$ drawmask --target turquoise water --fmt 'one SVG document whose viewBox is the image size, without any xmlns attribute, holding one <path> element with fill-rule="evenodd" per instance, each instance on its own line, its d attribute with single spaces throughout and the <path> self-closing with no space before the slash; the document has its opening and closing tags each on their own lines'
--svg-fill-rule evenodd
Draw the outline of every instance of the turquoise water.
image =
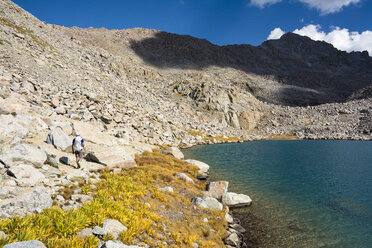
<svg viewBox="0 0 372 248">
<path fill-rule="evenodd" d="M 344 247 L 363 248 L 372 247 L 372 142 L 352 141 L 317 141 L 279 140 L 277 141 L 260 141 L 237 144 L 232 144 L 197 146 L 183 151 L 186 157 L 203 161 L 211 165 L 210 174 L 210 180 L 226 180 L 230 182 L 229 191 L 249 194 L 253 200 L 253 205 L 244 210 L 253 214 L 265 224 L 266 237 L 264 243 L 266 247 Z"/>
</svg>

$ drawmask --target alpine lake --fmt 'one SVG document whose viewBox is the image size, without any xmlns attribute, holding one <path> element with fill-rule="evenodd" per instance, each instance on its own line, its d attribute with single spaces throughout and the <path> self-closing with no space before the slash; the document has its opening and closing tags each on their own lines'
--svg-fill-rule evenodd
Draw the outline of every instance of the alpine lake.
<svg viewBox="0 0 372 248">
<path fill-rule="evenodd" d="M 217 181 L 222 180 L 229 181 L 229 191 L 249 195 L 254 202 L 250 207 L 234 209 L 233 213 L 248 230 L 245 236 L 248 247 L 297 247 L 316 248 L 320 247 L 329 248 L 365 248 L 372 247 L 372 142 L 368 141 L 305 140 L 267 140 L 242 143 L 198 146 L 183 150 L 185 157 L 203 161 L 211 166 L 210 171 L 209 181 Z"/>
</svg>

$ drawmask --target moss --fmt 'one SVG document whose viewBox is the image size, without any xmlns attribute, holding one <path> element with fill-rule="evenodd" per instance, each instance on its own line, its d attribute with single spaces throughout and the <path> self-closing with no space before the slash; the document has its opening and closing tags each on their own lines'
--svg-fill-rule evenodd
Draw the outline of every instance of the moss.
<svg viewBox="0 0 372 248">
<path fill-rule="evenodd" d="M 136 156 L 137 167 L 113 174 L 108 170 L 101 170 L 101 180 L 95 184 L 96 190 L 90 192 L 93 197 L 92 201 L 84 203 L 79 209 L 66 211 L 56 207 L 51 207 L 38 214 L 34 214 L 23 217 L 14 217 L 10 219 L 0 220 L 0 229 L 9 235 L 6 240 L 0 240 L 0 247 L 8 243 L 34 239 L 40 240 L 48 247 L 97 247 L 99 240 L 96 236 L 85 239 L 78 238 L 76 234 L 84 228 L 102 225 L 103 221 L 110 218 L 118 220 L 129 229 L 119 234 L 119 240 L 126 244 L 138 244 L 138 242 L 145 242 L 151 247 L 161 247 L 161 242 L 166 241 L 169 247 L 190 247 L 193 242 L 197 243 L 200 247 L 223 247 L 222 239 L 226 234 L 225 228 L 226 224 L 223 217 L 223 212 L 212 211 L 194 207 L 190 201 L 191 197 L 200 195 L 205 188 L 205 182 L 199 182 L 195 178 L 198 174 L 198 168 L 185 162 L 164 154 L 147 152 Z M 173 175 L 181 172 L 188 174 L 196 182 L 192 184 L 187 184 L 179 179 L 175 179 Z M 59 192 L 67 198 L 72 195 L 73 188 L 66 187 Z M 173 187 L 176 192 L 164 192 L 157 189 L 166 185 Z M 82 191 L 88 185 L 79 184 Z M 109 234 L 104 240 L 113 239 Z M 203 222 L 204 217 L 209 219 L 208 223 Z"/>
<path fill-rule="evenodd" d="M 42 47 L 47 47 L 51 49 L 49 50 L 56 50 L 54 47 L 47 42 L 42 39 L 33 33 L 32 31 L 20 26 L 16 25 L 9 20 L 4 18 L 1 18 L 0 16 L 0 23 L 10 27 L 14 29 L 19 33 L 29 36 L 32 40 L 33 42 Z"/>
<path fill-rule="evenodd" d="M 0 45 L 4 45 L 4 42 L 1 38 L 0 41 Z"/>
</svg>

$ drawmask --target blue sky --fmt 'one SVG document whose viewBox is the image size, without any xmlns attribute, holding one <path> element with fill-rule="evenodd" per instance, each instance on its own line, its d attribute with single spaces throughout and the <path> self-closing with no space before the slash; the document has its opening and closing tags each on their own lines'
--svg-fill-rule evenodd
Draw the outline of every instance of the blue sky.
<svg viewBox="0 0 372 248">
<path fill-rule="evenodd" d="M 247 44 L 258 45 L 267 39 L 270 34 L 275 28 L 280 28 L 270 38 L 279 38 L 282 32 L 301 30 L 305 27 L 313 27 L 310 31 L 297 32 L 305 35 L 309 32 L 313 32 L 311 35 L 327 41 L 326 37 L 331 32 L 337 30 L 347 30 L 350 39 L 352 32 L 358 32 L 361 36 L 364 31 L 372 30 L 372 0 L 62 0 L 13 0 L 17 4 L 43 21 L 69 27 L 73 26 L 86 27 L 104 27 L 110 29 L 120 29 L 138 27 L 151 28 L 179 34 L 187 34 L 200 38 L 204 38 L 218 45 L 233 44 Z M 364 36 L 364 46 L 372 45 L 372 32 Z M 322 36 L 315 36 L 314 32 L 322 33 Z"/>
</svg>

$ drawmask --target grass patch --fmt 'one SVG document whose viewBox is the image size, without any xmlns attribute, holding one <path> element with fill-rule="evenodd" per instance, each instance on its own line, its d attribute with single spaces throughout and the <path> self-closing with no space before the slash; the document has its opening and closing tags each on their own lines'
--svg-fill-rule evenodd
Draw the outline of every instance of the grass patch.
<svg viewBox="0 0 372 248">
<path fill-rule="evenodd" d="M 42 47 L 48 47 L 52 50 L 56 50 L 54 47 L 47 42 L 42 39 L 38 36 L 33 33 L 32 31 L 20 26 L 16 25 L 9 20 L 4 18 L 1 18 L 0 16 L 0 23 L 10 27 L 14 29 L 19 33 L 29 36 L 32 40 L 33 42 Z"/>
<path fill-rule="evenodd" d="M 193 136 L 202 136 L 205 141 L 214 140 L 216 140 L 224 143 L 227 142 L 237 142 L 243 140 L 242 138 L 234 137 L 230 137 L 214 136 L 210 136 L 203 133 L 199 131 L 191 130 L 187 130 L 186 132 Z"/>
<path fill-rule="evenodd" d="M 222 142 L 237 142 L 244 139 L 240 138 L 234 137 L 227 137 L 215 136 L 213 137 L 207 136 L 203 138 L 206 140 L 213 140 L 215 139 Z"/>
<path fill-rule="evenodd" d="M 41 241 L 48 247 L 97 247 L 100 240 L 96 237 L 82 238 L 77 237 L 78 232 L 87 227 L 99 226 L 107 219 L 116 219 L 125 225 L 129 229 L 119 234 L 119 240 L 126 244 L 137 244 L 142 241 L 152 247 L 191 247 L 194 242 L 201 247 L 224 247 L 222 239 L 226 236 L 225 228 L 226 224 L 223 217 L 224 212 L 212 211 L 194 207 L 190 201 L 191 197 L 199 196 L 206 186 L 204 182 L 199 182 L 195 178 L 198 174 L 196 167 L 185 162 L 164 154 L 145 152 L 135 157 L 138 167 L 125 170 L 116 174 L 109 170 L 101 170 L 100 175 L 101 180 L 96 183 L 94 189 L 88 185 L 79 185 L 82 192 L 93 195 L 93 200 L 82 205 L 79 209 L 66 211 L 56 207 L 45 209 L 42 213 L 0 220 L 0 230 L 4 231 L 8 236 L 5 240 L 0 240 L 0 247 L 9 243 L 36 239 Z M 181 172 L 186 174 L 195 180 L 195 184 L 187 183 L 179 179 L 175 179 L 174 175 Z M 67 187 L 59 191 L 66 199 L 70 197 L 74 188 Z M 173 187 L 176 192 L 163 192 L 158 189 L 167 185 Z M 208 218 L 209 222 L 205 223 L 202 218 Z M 104 239 L 113 239 L 109 234 Z"/>
<path fill-rule="evenodd" d="M 298 140 L 299 138 L 298 136 L 289 134 L 282 134 L 280 135 L 271 135 L 266 138 L 269 140 L 279 140 L 283 139 L 292 140 Z"/>
</svg>

